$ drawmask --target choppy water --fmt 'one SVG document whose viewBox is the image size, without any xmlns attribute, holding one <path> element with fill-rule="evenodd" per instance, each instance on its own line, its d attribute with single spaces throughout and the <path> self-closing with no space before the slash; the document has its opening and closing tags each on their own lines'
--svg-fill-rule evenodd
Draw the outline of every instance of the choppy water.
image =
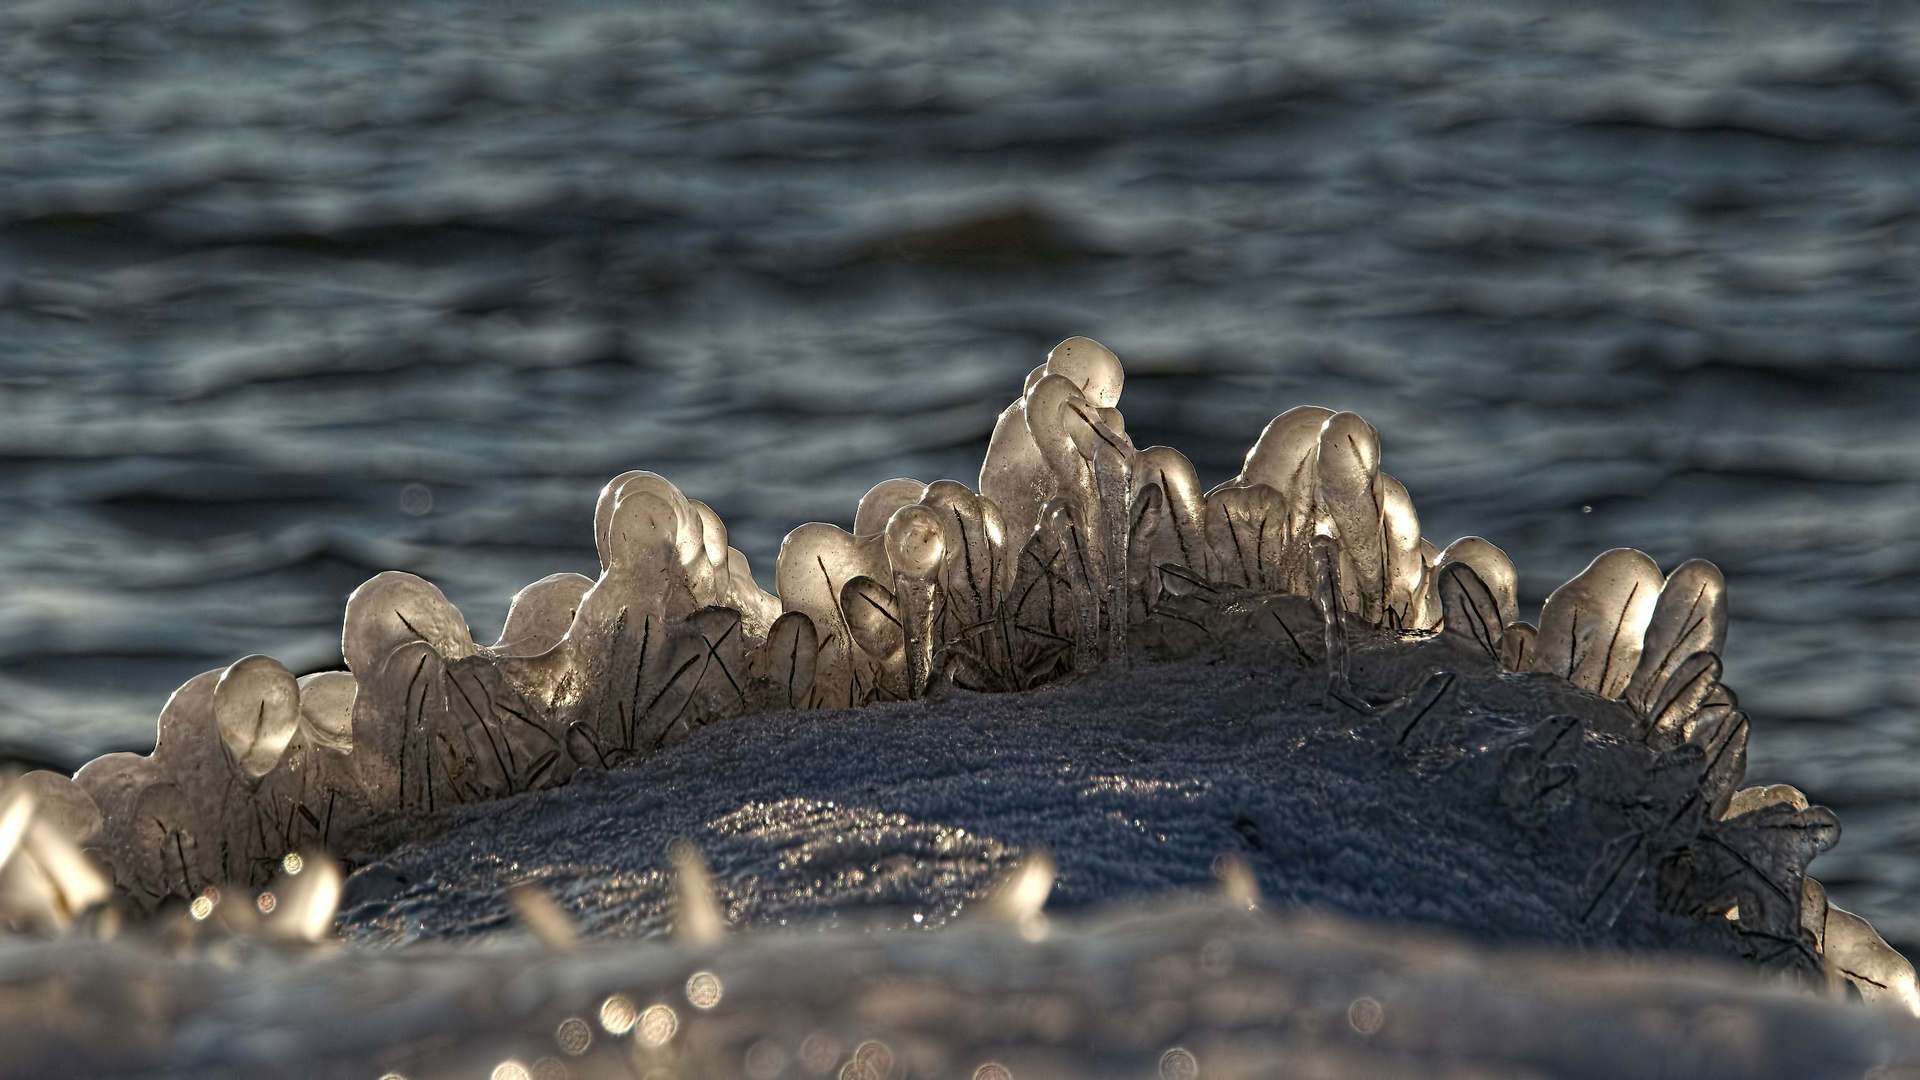
<svg viewBox="0 0 1920 1080">
<path fill-rule="evenodd" d="M 1919 423 L 1920 25 L 1913 10 L 1843 3 L 1684 9 L 1330 3 L 983 7 L 949 18 L 894 4 L 515 5 L 466 3 L 155 6 L 26 2 L 0 8 L 0 736 L 67 762 L 149 740 L 160 702 L 186 676 L 257 650 L 307 671 L 336 665 L 343 596 L 377 569 L 408 568 L 439 582 L 488 638 L 516 587 L 554 570 L 592 571 L 591 499 L 614 472 L 651 467 L 719 510 L 765 580 L 783 532 L 806 519 L 849 521 L 858 494 L 885 476 L 973 478 L 996 412 L 1052 342 L 1075 332 L 1104 340 L 1130 365 L 1123 406 L 1136 441 L 1180 446 L 1210 482 L 1227 477 L 1266 418 L 1303 401 L 1354 409 L 1374 420 L 1435 541 L 1479 532 L 1515 556 L 1531 604 L 1608 546 L 1714 559 L 1731 579 L 1728 675 L 1754 718 L 1754 777 L 1793 782 L 1841 813 L 1847 839 L 1814 867 L 1836 898 L 1905 943 L 1920 939 L 1920 427 Z"/>
</svg>

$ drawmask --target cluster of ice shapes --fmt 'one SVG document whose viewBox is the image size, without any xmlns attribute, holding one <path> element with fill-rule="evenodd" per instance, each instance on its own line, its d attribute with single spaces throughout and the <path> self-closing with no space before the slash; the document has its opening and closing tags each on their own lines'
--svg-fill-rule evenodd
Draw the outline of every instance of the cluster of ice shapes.
<svg viewBox="0 0 1920 1080">
<path fill-rule="evenodd" d="M 1405 743 L 1453 676 L 1441 670 L 1396 702 L 1367 703 L 1349 689 L 1345 656 L 1355 635 L 1445 641 L 1509 673 L 1551 675 L 1625 707 L 1616 723 L 1554 718 L 1506 755 L 1500 798 L 1515 815 L 1533 814 L 1571 788 L 1562 747 L 1586 741 L 1620 746 L 1620 796 L 1639 825 L 1617 842 L 1595 879 L 1592 914 L 1652 875 L 1669 910 L 1735 921 L 1765 960 L 1783 958 L 1920 1011 L 1912 968 L 1861 919 L 1829 904 L 1805 865 L 1838 838 L 1834 816 L 1786 786 L 1741 789 L 1748 721 L 1720 679 L 1727 606 L 1719 570 L 1695 559 L 1664 575 L 1648 555 L 1610 550 L 1547 599 L 1538 627 L 1518 620 L 1514 565 L 1498 547 L 1472 536 L 1440 549 L 1424 538 L 1406 488 L 1380 469 L 1379 433 L 1358 415 L 1303 405 L 1273 419 L 1230 481 L 1203 493 L 1191 462 L 1170 447 L 1135 448 L 1118 409 L 1124 374 L 1114 353 L 1083 337 L 1057 345 L 998 420 L 975 490 L 955 481 L 886 480 L 862 497 L 851 532 L 823 522 L 799 526 L 782 543 L 772 596 L 759 588 L 716 513 L 653 472 L 626 472 L 604 486 L 594 518 L 602 575 L 553 574 L 516 594 L 499 641 L 482 646 L 438 588 L 408 573 L 382 572 L 351 595 L 344 619 L 344 670 L 300 677 L 258 654 L 188 681 L 165 706 L 152 755 L 107 754 L 67 778 L 34 773 L 13 785 L 61 828 L 22 834 L 0 816 L 6 911 L 81 910 L 106 898 L 100 886 L 52 902 L 21 901 L 20 867 L 51 867 L 82 845 L 109 865 L 123 903 L 143 911 L 220 888 L 264 886 L 296 851 L 366 854 L 438 810 L 566 783 L 576 770 L 617 767 L 679 741 L 701 726 L 754 711 L 848 707 L 921 697 L 949 684 L 980 691 L 1021 691 L 1064 676 L 1176 651 L 1182 633 L 1244 632 L 1289 640 L 1303 662 L 1325 664 L 1328 700 L 1350 708 L 1376 736 Z"/>
</svg>

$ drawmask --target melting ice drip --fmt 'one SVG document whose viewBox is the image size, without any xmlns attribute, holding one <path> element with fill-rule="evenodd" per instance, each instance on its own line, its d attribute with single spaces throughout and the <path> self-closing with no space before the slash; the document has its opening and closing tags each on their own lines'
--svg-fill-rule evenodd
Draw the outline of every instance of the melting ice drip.
<svg viewBox="0 0 1920 1080">
<path fill-rule="evenodd" d="M 1325 665 L 1327 700 L 1353 712 L 1359 729 L 1404 745 L 1455 676 L 1440 670 L 1398 701 L 1368 703 L 1350 689 L 1346 657 L 1353 644 L 1442 642 L 1461 665 L 1556 676 L 1613 705 L 1547 721 L 1505 756 L 1500 799 L 1520 816 L 1565 795 L 1573 769 L 1562 749 L 1586 740 L 1610 752 L 1637 822 L 1597 867 L 1587 917 L 1604 920 L 1649 875 L 1669 910 L 1735 920 L 1762 960 L 1821 972 L 1920 1011 L 1912 967 L 1860 918 L 1831 905 L 1805 866 L 1838 838 L 1834 816 L 1786 785 L 1742 789 L 1748 721 L 1720 679 L 1726 616 L 1723 578 L 1710 562 L 1687 561 L 1667 576 L 1641 551 L 1609 550 L 1548 598 L 1538 627 L 1517 620 L 1515 567 L 1497 546 L 1470 536 L 1441 550 L 1423 538 L 1406 488 L 1380 469 L 1379 433 L 1358 415 L 1303 405 L 1268 424 L 1233 480 L 1203 494 L 1190 461 L 1170 447 L 1134 448 L 1118 408 L 1124 374 L 1115 355 L 1089 338 L 1069 338 L 1032 372 L 994 430 L 976 491 L 957 481 L 886 480 L 861 498 L 852 533 L 825 523 L 802 524 L 782 542 L 772 596 L 758 587 L 715 512 L 654 473 L 629 471 L 605 485 L 594 514 L 601 577 L 557 573 L 517 593 L 499 642 L 482 647 L 437 587 L 406 573 L 380 573 L 349 598 L 342 642 L 349 671 L 295 677 L 271 657 L 251 656 L 188 681 L 165 706 L 152 755 L 107 754 L 68 778 L 41 772 L 13 786 L 19 812 L 0 810 L 1 887 L 13 917 L 89 907 L 105 895 L 98 882 L 23 900 L 22 874 L 52 882 L 80 844 L 109 864 L 122 902 L 145 910 L 221 886 L 259 887 L 288 865 L 289 851 L 376 851 L 438 809 L 564 784 L 576 770 L 618 767 L 661 750 L 706 724 L 758 711 L 850 707 L 923 697 L 945 685 L 1013 693 L 1076 673 L 1194 651 L 1193 640 L 1252 635 L 1288 642 L 1303 662 Z"/>
</svg>

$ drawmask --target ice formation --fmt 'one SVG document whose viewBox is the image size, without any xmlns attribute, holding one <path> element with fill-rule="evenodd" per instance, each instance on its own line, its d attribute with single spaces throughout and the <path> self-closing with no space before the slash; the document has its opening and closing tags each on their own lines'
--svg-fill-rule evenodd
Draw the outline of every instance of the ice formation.
<svg viewBox="0 0 1920 1080">
<path fill-rule="evenodd" d="M 1545 820 L 1586 766 L 1629 823 L 1593 870 L 1584 917 L 1603 922 L 1642 887 L 1669 911 L 1734 923 L 1756 961 L 1819 974 L 1920 1012 L 1913 968 L 1861 919 L 1830 904 L 1805 867 L 1839 835 L 1835 816 L 1786 786 L 1740 789 L 1749 722 L 1720 678 L 1727 603 L 1719 570 L 1696 559 L 1664 575 L 1643 552 L 1610 550 L 1547 599 L 1538 628 L 1518 620 L 1515 568 L 1501 549 L 1475 536 L 1439 548 L 1424 538 L 1406 487 L 1382 470 L 1380 434 L 1358 415 L 1303 405 L 1268 424 L 1234 478 L 1203 494 L 1190 461 L 1169 447 L 1134 448 L 1119 408 L 1124 372 L 1112 352 L 1084 337 L 1058 344 L 997 421 L 975 490 L 955 481 L 885 480 L 861 499 L 852 530 L 810 522 L 784 539 L 771 595 L 760 589 L 716 513 L 653 472 L 625 472 L 602 489 L 593 519 L 601 576 L 551 575 L 516 594 L 499 641 L 482 646 L 438 588 L 408 573 L 380 573 L 348 601 L 341 648 L 349 670 L 296 677 L 272 658 L 253 655 L 187 682 L 165 706 L 152 755 L 107 754 L 68 778 L 36 772 L 14 783 L 0 812 L 0 907 L 16 922 L 62 928 L 108 899 L 109 886 L 78 849 L 108 865 L 122 905 L 137 910 L 282 882 L 284 937 L 322 937 L 339 879 L 321 851 L 353 856 L 379 850 L 439 809 L 567 783 L 576 770 L 612 768 L 654 753 L 705 725 L 750 712 L 851 706 L 924 697 L 946 686 L 1010 693 L 1102 667 L 1190 654 L 1198 641 L 1271 640 L 1325 674 L 1327 700 L 1351 711 L 1356 731 L 1415 751 L 1439 745 L 1427 718 L 1468 668 L 1565 681 L 1588 695 L 1580 716 L 1535 717 L 1504 752 L 1499 801 L 1518 820 Z M 1386 701 L 1363 700 L 1347 681 L 1350 649 L 1437 642 L 1451 659 Z M 1012 922 L 1038 918 L 1039 907 L 1016 888 L 1002 901 Z M 284 882 L 300 851 L 315 867 L 291 893 Z"/>
</svg>

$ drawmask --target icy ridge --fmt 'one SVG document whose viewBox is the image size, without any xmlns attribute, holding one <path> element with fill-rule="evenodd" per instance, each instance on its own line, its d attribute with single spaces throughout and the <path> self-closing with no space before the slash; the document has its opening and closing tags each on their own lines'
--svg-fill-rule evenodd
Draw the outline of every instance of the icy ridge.
<svg viewBox="0 0 1920 1080">
<path fill-rule="evenodd" d="M 1514 676 L 1554 676 L 1613 708 L 1529 720 L 1529 736 L 1504 750 L 1498 797 L 1510 815 L 1534 819 L 1578 796 L 1620 807 L 1626 823 L 1595 868 L 1582 918 L 1607 925 L 1644 885 L 1673 913 L 1733 922 L 1757 962 L 1819 973 L 1920 1011 L 1912 968 L 1860 919 L 1830 905 L 1805 866 L 1839 837 L 1835 816 L 1787 786 L 1740 790 L 1749 722 L 1720 678 L 1726 589 L 1717 568 L 1695 559 L 1668 573 L 1634 549 L 1609 550 L 1548 598 L 1538 628 L 1518 620 L 1512 561 L 1478 536 L 1440 548 L 1424 538 L 1407 489 L 1380 468 L 1380 434 L 1358 415 L 1302 405 L 1272 420 L 1232 480 L 1203 494 L 1188 459 L 1168 447 L 1134 448 L 1118 408 L 1124 375 L 1116 356 L 1088 338 L 1058 344 L 998 420 L 975 490 L 955 481 L 886 480 L 862 498 L 851 533 L 823 522 L 800 526 L 782 543 L 772 596 L 759 588 L 716 513 L 653 472 L 625 472 L 604 487 L 594 516 L 601 577 L 555 574 L 521 590 L 494 645 L 474 643 L 464 618 L 431 583 L 401 572 L 380 573 L 349 598 L 342 641 L 348 670 L 297 678 L 271 657 L 251 656 L 185 683 L 164 708 L 153 755 L 107 754 L 66 778 L 32 773 L 20 819 L 49 820 L 108 864 L 121 901 L 143 911 L 219 889 L 264 886 L 302 850 L 364 858 L 390 848 L 447 808 L 565 784 L 575 772 L 639 762 L 705 726 L 743 714 L 917 700 L 948 688 L 1009 693 L 1149 657 L 1177 657 L 1252 635 L 1280 640 L 1325 675 L 1324 699 L 1351 714 L 1355 731 L 1412 752 L 1445 744 L 1426 721 L 1461 682 L 1461 671 L 1436 668 L 1374 700 L 1354 691 L 1349 664 L 1355 641 L 1442 642 Z M 7 865 L 57 887 L 9 889 L 15 921 L 62 925 L 96 901 L 58 888 L 45 838 Z"/>
</svg>

